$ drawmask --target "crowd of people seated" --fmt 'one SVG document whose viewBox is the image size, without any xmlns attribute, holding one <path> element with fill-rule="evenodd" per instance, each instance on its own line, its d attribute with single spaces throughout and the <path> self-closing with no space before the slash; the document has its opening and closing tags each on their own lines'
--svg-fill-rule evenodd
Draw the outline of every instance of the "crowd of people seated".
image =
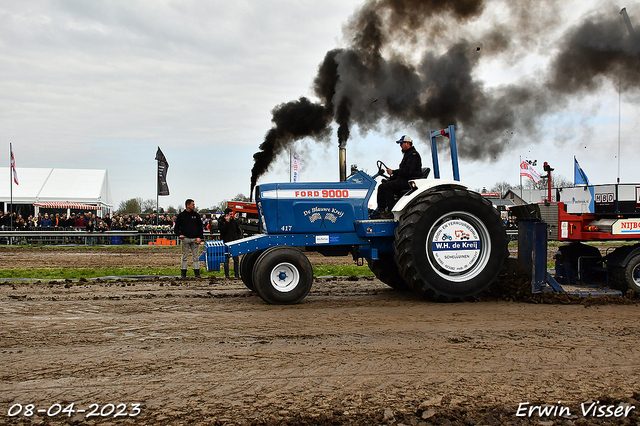
<svg viewBox="0 0 640 426">
<path fill-rule="evenodd" d="M 91 212 L 81 213 L 71 213 L 68 217 L 66 213 L 39 213 L 35 216 L 29 215 L 26 219 L 19 213 L 0 212 L 0 229 L 5 230 L 13 229 L 18 230 L 85 230 L 89 232 L 102 232 L 112 230 L 137 230 L 139 225 L 164 225 L 172 227 L 177 215 L 161 214 L 157 218 L 155 214 L 121 214 L 116 212 L 111 215 L 107 214 L 102 218 Z"/>
</svg>

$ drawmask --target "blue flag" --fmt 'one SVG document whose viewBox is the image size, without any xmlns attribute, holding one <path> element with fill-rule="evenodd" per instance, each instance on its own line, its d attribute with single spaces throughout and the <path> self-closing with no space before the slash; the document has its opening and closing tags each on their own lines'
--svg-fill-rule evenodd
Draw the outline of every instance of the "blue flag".
<svg viewBox="0 0 640 426">
<path fill-rule="evenodd" d="M 581 168 L 577 160 L 574 155 L 574 184 L 579 185 L 589 185 L 588 177 L 585 173 Z"/>
</svg>

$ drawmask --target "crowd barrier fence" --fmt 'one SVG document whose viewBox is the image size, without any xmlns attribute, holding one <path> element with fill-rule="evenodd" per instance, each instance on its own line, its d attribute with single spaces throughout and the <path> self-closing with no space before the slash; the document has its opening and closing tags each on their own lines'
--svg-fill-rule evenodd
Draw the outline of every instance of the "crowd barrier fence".
<svg viewBox="0 0 640 426">
<path fill-rule="evenodd" d="M 179 245 L 178 237 L 171 233 L 143 233 L 135 231 L 122 231 L 88 232 L 84 230 L 57 230 L 54 228 L 42 228 L 47 230 L 40 230 L 34 227 L 34 230 L 26 231 L 0 231 L 0 244 L 5 245 L 115 245 L 166 246 Z M 215 240 L 219 239 L 219 232 L 212 233 L 204 232 L 204 240 Z"/>
</svg>

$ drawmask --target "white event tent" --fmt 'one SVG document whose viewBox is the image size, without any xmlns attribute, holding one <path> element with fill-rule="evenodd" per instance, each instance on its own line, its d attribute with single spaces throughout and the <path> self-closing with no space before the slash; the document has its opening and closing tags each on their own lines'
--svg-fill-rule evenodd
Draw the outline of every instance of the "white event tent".
<svg viewBox="0 0 640 426">
<path fill-rule="evenodd" d="M 83 169 L 33 168 L 17 168 L 19 184 L 14 183 L 9 167 L 0 167 L 0 203 L 3 203 L 3 211 L 9 211 L 11 198 L 16 211 L 16 206 L 29 205 L 29 210 L 35 205 L 35 214 L 41 208 L 96 210 L 99 216 L 110 213 L 113 208 L 107 170 Z"/>
</svg>

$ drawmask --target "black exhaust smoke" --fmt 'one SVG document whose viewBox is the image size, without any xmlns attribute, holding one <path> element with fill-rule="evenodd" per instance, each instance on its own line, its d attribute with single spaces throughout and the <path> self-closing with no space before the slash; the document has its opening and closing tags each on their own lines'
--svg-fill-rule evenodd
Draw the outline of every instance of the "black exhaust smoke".
<svg viewBox="0 0 640 426">
<path fill-rule="evenodd" d="M 298 100 L 279 105 L 272 111 L 272 120 L 275 126 L 267 132 L 264 142 L 260 146 L 260 151 L 254 154 L 254 165 L 252 169 L 251 186 L 251 195 L 257 182 L 257 178 L 267 171 L 269 166 L 277 155 L 286 150 L 291 142 L 306 137 L 311 137 L 317 140 L 328 138 L 330 129 L 328 123 L 330 119 L 324 106 L 313 103 L 304 97 Z"/>
<path fill-rule="evenodd" d="M 539 118 L 564 106 L 570 98 L 591 92 L 608 82 L 617 85 L 620 77 L 623 90 L 640 89 L 640 60 L 637 54 L 639 48 L 629 35 L 618 10 L 606 9 L 590 16 L 561 36 L 556 45 L 558 49 L 547 70 L 536 77 L 513 84 L 489 88 L 475 76 L 481 58 L 493 56 L 505 62 L 515 62 L 525 56 L 528 49 L 560 23 L 549 17 L 560 3 L 552 0 L 513 2 L 502 0 L 487 2 L 475 0 L 369 0 L 348 22 L 343 35 L 350 47 L 329 51 L 320 65 L 313 86 L 319 102 L 314 103 L 305 98 L 277 106 L 273 111 L 273 128 L 268 131 L 254 158 L 251 180 L 252 191 L 259 177 L 268 170 L 277 155 L 286 150 L 294 142 L 305 137 L 328 143 L 335 121 L 339 148 L 345 148 L 354 124 L 361 132 L 380 131 L 383 124 L 394 131 L 410 126 L 419 138 L 428 139 L 428 130 L 454 124 L 465 142 L 458 147 L 460 158 L 491 160 L 507 150 L 530 142 Z M 497 3 L 510 13 L 512 19 L 498 23 L 487 22 L 487 30 L 472 41 L 463 35 L 465 23 L 480 20 L 486 7 Z M 415 51 L 423 52 L 416 60 Z"/>
</svg>

